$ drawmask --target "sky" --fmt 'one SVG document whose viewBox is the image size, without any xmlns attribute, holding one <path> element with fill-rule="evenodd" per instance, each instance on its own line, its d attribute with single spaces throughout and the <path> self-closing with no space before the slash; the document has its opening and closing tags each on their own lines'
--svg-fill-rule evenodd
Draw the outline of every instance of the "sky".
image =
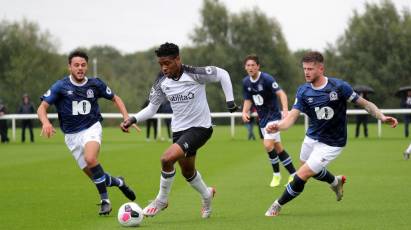
<svg viewBox="0 0 411 230">
<path fill-rule="evenodd" d="M 0 20 L 19 21 L 26 19 L 37 23 L 43 32 L 48 32 L 52 35 L 60 53 L 67 53 L 78 47 L 90 47 L 94 45 L 111 45 L 123 53 L 132 53 L 138 51 L 144 51 L 168 41 L 183 46 L 191 45 L 190 35 L 196 26 L 201 24 L 200 10 L 203 0 L 69 0 L 0 0 Z M 269 17 L 278 20 L 289 47 L 293 51 L 300 49 L 313 49 L 321 51 L 329 44 L 334 44 L 338 37 L 343 35 L 354 10 L 360 13 L 364 12 L 365 2 L 374 3 L 380 3 L 380 0 L 285 0 L 218 0 L 226 6 L 230 13 L 236 13 L 257 7 Z M 405 8 L 411 9 L 411 0 L 391 0 L 400 12 Z"/>
</svg>

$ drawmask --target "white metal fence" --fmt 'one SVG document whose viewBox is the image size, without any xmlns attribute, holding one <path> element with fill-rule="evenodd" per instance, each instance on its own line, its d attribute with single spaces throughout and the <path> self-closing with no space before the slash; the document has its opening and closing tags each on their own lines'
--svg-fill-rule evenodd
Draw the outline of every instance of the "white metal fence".
<svg viewBox="0 0 411 230">
<path fill-rule="evenodd" d="M 1 116 L 0 115 L 0 119 L 6 119 L 12 121 L 12 140 L 15 141 L 16 139 L 16 120 L 27 119 L 38 119 L 37 114 L 9 114 Z M 242 117 L 242 113 L 240 112 L 233 113 L 223 112 L 218 112 L 214 113 L 210 113 L 213 118 L 230 118 L 230 133 L 233 138 L 235 134 L 235 118 Z M 411 109 L 382 109 L 381 111 L 385 114 L 411 114 Z M 161 132 L 162 120 L 167 118 L 171 118 L 171 114 L 157 114 L 152 118 L 156 118 L 158 121 L 157 125 L 158 129 L 158 137 L 161 137 Z M 123 117 L 120 113 L 102 113 L 103 118 L 120 119 Z M 367 114 L 366 110 L 357 109 L 353 110 L 347 110 L 347 115 L 352 115 Z M 382 126 L 381 121 L 378 120 L 378 137 L 382 137 Z M 56 113 L 48 114 L 48 119 L 57 119 L 58 117 Z M 308 124 L 308 117 L 304 114 L 301 115 L 305 117 L 304 118 L 305 127 L 307 130 Z"/>
</svg>

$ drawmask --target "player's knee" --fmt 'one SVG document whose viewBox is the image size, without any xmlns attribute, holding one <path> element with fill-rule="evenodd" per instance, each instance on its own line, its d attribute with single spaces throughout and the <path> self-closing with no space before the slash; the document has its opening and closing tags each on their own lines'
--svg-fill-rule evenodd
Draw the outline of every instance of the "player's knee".
<svg viewBox="0 0 411 230">
<path fill-rule="evenodd" d="M 85 159 L 85 161 L 89 167 L 92 167 L 98 164 L 98 161 L 96 157 L 92 156 L 86 156 Z"/>
<path fill-rule="evenodd" d="M 195 174 L 196 173 L 194 169 L 182 169 L 181 172 L 184 177 L 187 180 L 191 178 L 193 178 L 193 177 Z"/>
<path fill-rule="evenodd" d="M 167 154 L 165 154 L 160 158 L 161 164 L 163 167 L 172 166 L 174 163 L 172 159 L 172 157 Z"/>
</svg>

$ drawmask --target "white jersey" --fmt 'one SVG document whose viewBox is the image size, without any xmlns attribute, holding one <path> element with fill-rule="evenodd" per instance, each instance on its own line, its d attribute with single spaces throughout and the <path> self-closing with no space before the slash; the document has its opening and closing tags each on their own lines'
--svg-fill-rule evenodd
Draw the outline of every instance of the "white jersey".
<svg viewBox="0 0 411 230">
<path fill-rule="evenodd" d="M 208 128 L 212 126 L 211 119 L 210 110 L 208 105 L 206 96 L 205 83 L 210 82 L 216 82 L 220 81 L 226 97 L 226 101 L 233 101 L 232 85 L 227 71 L 217 67 L 212 66 L 204 67 L 193 67 L 182 65 L 183 72 L 180 78 L 176 80 L 167 77 L 162 74 L 154 84 L 151 90 L 149 98 L 150 102 L 149 106 L 153 106 L 157 109 L 150 109 L 156 112 L 158 108 L 165 100 L 169 100 L 173 112 L 171 125 L 173 133 L 193 127 L 203 127 Z M 148 119 L 152 112 L 148 113 L 148 114 L 142 111 L 135 115 L 138 122 Z"/>
</svg>

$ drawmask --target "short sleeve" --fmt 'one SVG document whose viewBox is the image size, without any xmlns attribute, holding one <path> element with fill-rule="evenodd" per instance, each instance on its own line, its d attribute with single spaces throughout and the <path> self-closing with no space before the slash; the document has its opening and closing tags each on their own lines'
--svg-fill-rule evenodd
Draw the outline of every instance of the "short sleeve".
<svg viewBox="0 0 411 230">
<path fill-rule="evenodd" d="M 301 86 L 297 91 L 295 98 L 295 103 L 294 101 L 293 109 L 296 109 L 304 113 L 306 113 L 306 107 L 304 103 L 303 96 L 303 90 Z"/>
<path fill-rule="evenodd" d="M 270 76 L 268 79 L 267 83 L 269 88 L 271 89 L 273 93 L 275 93 L 280 90 L 281 90 L 281 88 L 277 82 L 276 81 L 274 77 Z"/>
<path fill-rule="evenodd" d="M 161 83 L 164 81 L 165 77 L 162 77 L 157 79 L 151 89 L 149 97 L 149 101 L 153 104 L 159 106 L 164 102 L 167 100 L 165 93 L 162 91 L 161 87 Z"/>
<path fill-rule="evenodd" d="M 108 100 L 112 100 L 115 94 L 112 91 L 106 84 L 105 82 L 98 78 L 96 78 L 97 82 L 97 86 L 99 93 L 99 97 L 102 97 Z"/>
<path fill-rule="evenodd" d="M 343 81 L 343 82 L 340 88 L 341 88 L 341 92 L 343 97 L 346 101 L 354 103 L 358 100 L 359 96 L 358 95 L 353 89 L 347 82 Z"/>
<path fill-rule="evenodd" d="M 243 82 L 243 99 L 246 100 L 251 100 L 252 98 L 252 96 L 249 89 L 250 87 L 247 83 L 246 79 L 244 79 Z"/>
<path fill-rule="evenodd" d="M 59 99 L 60 95 L 60 81 L 59 81 L 55 83 L 40 97 L 41 102 L 42 101 L 44 101 L 51 105 L 53 104 Z"/>
</svg>

